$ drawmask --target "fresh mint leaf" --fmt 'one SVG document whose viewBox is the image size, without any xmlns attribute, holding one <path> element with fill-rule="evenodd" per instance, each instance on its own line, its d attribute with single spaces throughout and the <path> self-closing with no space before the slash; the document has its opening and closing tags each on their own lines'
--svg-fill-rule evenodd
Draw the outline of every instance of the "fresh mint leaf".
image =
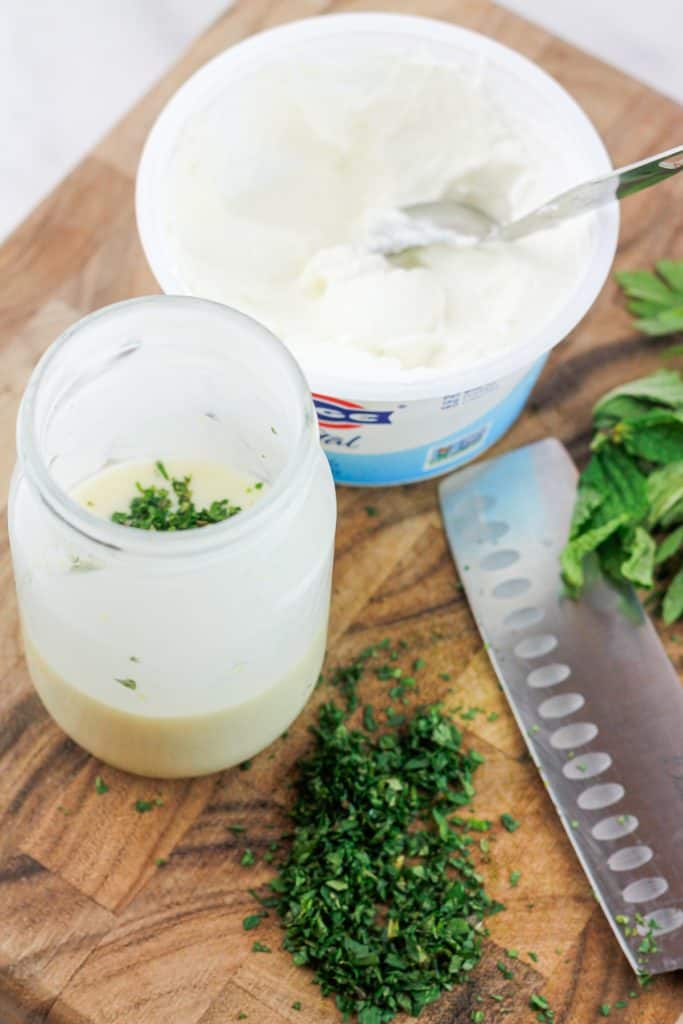
<svg viewBox="0 0 683 1024">
<path fill-rule="evenodd" d="M 671 516 L 675 515 L 678 507 L 683 501 L 683 459 L 656 470 L 650 474 L 647 483 L 647 496 L 649 507 L 649 522 L 652 527 L 659 524 L 670 525 L 677 520 Z"/>
<path fill-rule="evenodd" d="M 645 333 L 651 336 L 664 336 L 681 331 L 683 330 L 683 298 L 680 305 L 666 310 L 662 310 L 656 317 L 652 317 L 642 318 L 635 321 L 635 325 Z"/>
<path fill-rule="evenodd" d="M 624 396 L 643 400 L 652 403 L 675 408 L 683 406 L 683 378 L 678 371 L 669 369 L 661 369 L 643 378 L 631 381 L 613 389 L 601 398 L 594 408 L 594 415 L 598 415 L 614 398 Z"/>
<path fill-rule="evenodd" d="M 626 521 L 637 525 L 647 512 L 648 504 L 645 475 L 641 472 L 636 463 L 619 445 L 607 441 L 593 455 L 581 478 L 580 487 L 589 487 L 601 494 L 603 500 L 589 521 L 590 526 L 598 526 L 620 516 L 626 516 Z"/>
<path fill-rule="evenodd" d="M 656 263 L 656 268 L 661 277 L 665 280 L 671 289 L 679 293 L 683 296 L 683 261 L 662 260 Z"/>
<path fill-rule="evenodd" d="M 681 525 L 666 537 L 660 544 L 657 549 L 655 557 L 655 565 L 659 565 L 675 555 L 683 546 L 683 525 Z"/>
<path fill-rule="evenodd" d="M 617 395 L 610 399 L 601 401 L 594 411 L 595 426 L 602 431 L 613 427 L 619 422 L 623 420 L 635 421 L 651 412 L 653 406 L 649 401 L 626 395 Z"/>
<path fill-rule="evenodd" d="M 653 575 L 655 560 L 656 543 L 651 535 L 643 528 L 639 526 L 633 532 L 628 549 L 628 556 L 621 566 L 621 575 L 638 587 L 649 588 L 653 585 Z"/>
<path fill-rule="evenodd" d="M 630 454 L 655 463 L 666 464 L 683 459 L 683 411 L 665 410 L 660 409 L 651 411 L 635 420 L 625 420 L 618 430 L 625 448 Z"/>
<path fill-rule="evenodd" d="M 620 272 L 615 275 L 628 300 L 629 311 L 637 317 L 633 325 L 645 333 L 654 336 L 663 336 L 683 330 L 683 262 L 664 260 L 656 264 L 657 274 L 646 271 Z"/>
<path fill-rule="evenodd" d="M 665 594 L 662 606 L 662 610 L 664 621 L 667 625 L 670 625 L 683 615 L 683 566 L 673 578 Z"/>
<path fill-rule="evenodd" d="M 635 299 L 643 299 L 654 303 L 665 309 L 670 304 L 671 290 L 656 274 L 648 271 L 622 271 L 615 274 L 616 279 L 627 297 Z"/>
<path fill-rule="evenodd" d="M 566 545 L 561 556 L 561 564 L 564 580 L 572 594 L 578 594 L 583 586 L 585 581 L 584 562 L 587 555 L 597 550 L 605 540 L 628 521 L 627 514 L 622 514 L 577 536 Z"/>
<path fill-rule="evenodd" d="M 589 521 L 592 515 L 604 500 L 604 494 L 582 481 L 577 494 L 577 498 L 573 512 L 570 529 L 570 538 L 579 537 L 583 528 Z"/>
</svg>

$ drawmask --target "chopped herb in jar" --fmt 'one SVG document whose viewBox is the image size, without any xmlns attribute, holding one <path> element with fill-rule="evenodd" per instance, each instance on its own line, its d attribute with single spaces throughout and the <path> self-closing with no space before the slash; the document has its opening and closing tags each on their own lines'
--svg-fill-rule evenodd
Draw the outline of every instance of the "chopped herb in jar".
<svg viewBox="0 0 683 1024">
<path fill-rule="evenodd" d="M 137 690 L 137 683 L 134 679 L 130 678 L 115 678 L 115 681 L 125 688 L 132 690 Z"/>
<path fill-rule="evenodd" d="M 227 498 L 214 501 L 207 507 L 197 509 L 192 497 L 191 476 L 180 478 L 171 478 L 162 462 L 158 460 L 155 465 L 158 472 L 170 485 L 170 489 L 153 485 L 145 487 L 139 482 L 135 483 L 138 493 L 131 499 L 128 511 L 115 511 L 110 518 L 117 524 L 144 530 L 170 532 L 198 528 L 224 521 L 240 512 L 242 507 L 233 504 Z"/>
</svg>

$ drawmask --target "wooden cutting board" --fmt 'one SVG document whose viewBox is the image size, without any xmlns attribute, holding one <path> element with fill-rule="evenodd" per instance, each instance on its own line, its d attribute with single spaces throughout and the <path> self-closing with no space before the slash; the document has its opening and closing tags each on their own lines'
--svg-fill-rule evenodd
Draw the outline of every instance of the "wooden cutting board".
<svg viewBox="0 0 683 1024">
<path fill-rule="evenodd" d="M 260 854 L 283 824 L 293 763 L 309 744 L 307 732 L 320 692 L 285 739 L 254 760 L 253 768 L 189 782 L 154 784 L 108 769 L 80 750 L 51 723 L 31 689 L 21 652 L 4 515 L 0 575 L 0 1015 L 1 1024 L 224 1024 L 244 1013 L 253 1024 L 337 1022 L 340 1014 L 280 948 L 278 928 L 271 918 L 258 933 L 274 953 L 255 955 L 241 921 L 253 905 L 245 890 L 269 878 L 268 865 L 239 866 L 245 840 L 225 828 L 232 822 L 247 822 L 249 846 Z M 508 810 L 523 823 L 512 835 L 499 829 L 485 873 L 490 891 L 509 908 L 491 920 L 491 936 L 473 984 L 452 993 L 424 1012 L 429 1024 L 458 1024 L 483 1007 L 487 1022 L 533 1022 L 528 995 L 542 990 L 555 1009 L 558 1024 L 596 1022 L 599 1003 L 629 1002 L 610 1017 L 626 1024 L 673 1024 L 683 1016 L 683 977 L 663 977 L 639 1000 L 627 998 L 638 987 L 591 893 L 498 688 L 446 551 L 433 483 L 378 492 L 339 490 L 339 522 L 329 665 L 386 636 L 411 642 L 410 658 L 425 658 L 428 696 L 500 712 L 494 723 L 481 716 L 467 724 L 466 740 L 487 756 L 477 780 L 477 812 L 493 819 Z M 133 182 L 141 144 L 163 102 L 199 65 L 245 35 L 296 17 L 341 10 L 386 9 L 444 18 L 491 35 L 536 60 L 566 87 L 593 118 L 617 165 L 683 140 L 683 113 L 678 105 L 485 0 L 373 0 L 369 3 L 316 0 L 242 0 L 199 40 L 172 72 L 74 170 L 0 249 L 0 484 L 3 509 L 14 455 L 13 432 L 19 397 L 37 358 L 62 329 L 96 306 L 158 290 L 142 256 L 133 218 Z M 563 439 L 579 462 L 586 456 L 592 402 L 608 387 L 659 366 L 663 344 L 636 335 L 611 281 L 586 319 L 550 360 L 528 409 L 497 451 L 553 434 Z M 675 180 L 625 202 L 617 267 L 650 267 L 657 257 L 682 257 L 683 179 Z M 506 982 L 494 966 L 507 946 L 520 950 L 514 981 Z M 135 814 L 133 801 L 161 789 L 166 803 L 151 814 Z M 664 639 L 676 663 L 683 659 L 683 646 L 671 630 Z M 97 796 L 93 779 L 103 774 L 110 792 Z M 489 999 L 490 992 L 510 995 L 500 1007 Z M 511 870 L 523 872 L 517 888 L 508 885 Z"/>
</svg>

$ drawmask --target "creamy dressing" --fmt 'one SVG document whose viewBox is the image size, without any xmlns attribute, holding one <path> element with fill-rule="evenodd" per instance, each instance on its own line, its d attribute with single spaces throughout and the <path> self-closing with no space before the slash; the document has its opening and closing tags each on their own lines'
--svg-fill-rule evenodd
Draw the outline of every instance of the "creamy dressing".
<svg viewBox="0 0 683 1024">
<path fill-rule="evenodd" d="M 27 618 L 23 624 L 27 662 L 32 680 L 46 708 L 61 727 L 91 753 L 117 768 L 161 778 L 201 775 L 234 765 L 258 752 L 280 735 L 302 708 L 318 678 L 325 650 L 327 610 L 326 590 L 316 612 L 318 626 L 295 664 L 285 662 L 262 678 L 238 658 L 230 658 L 229 618 L 221 635 L 215 638 L 221 656 L 213 659 L 209 689 L 197 697 L 196 708 L 179 710 L 164 688 L 184 683 L 185 694 L 199 691 L 208 681 L 194 678 L 206 650 L 195 650 L 192 623 L 188 621 L 185 637 L 174 636 L 148 651 L 143 640 L 130 642 L 124 650 L 112 650 L 111 635 L 127 589 L 135 588 L 135 582 L 109 578 L 96 562 L 76 559 L 62 586 L 65 603 L 74 585 L 84 591 L 73 609 L 84 603 L 82 657 L 70 661 L 77 666 L 71 678 L 58 669 L 42 651 L 39 637 L 32 635 Z M 254 477 L 220 463 L 197 459 L 167 458 L 162 462 L 170 478 L 192 477 L 190 485 L 197 509 L 224 498 L 246 510 L 262 497 L 268 486 Z M 134 461 L 108 467 L 75 488 L 71 496 L 94 514 L 108 519 L 114 511 L 127 511 L 137 485 L 171 488 L 153 461 Z M 152 628 L 165 600 L 173 600 L 173 588 L 165 594 L 163 586 L 147 610 Z M 212 606 L 221 599 L 219 591 L 207 576 L 203 597 Z M 99 636 L 96 641 L 87 619 L 100 604 Z M 168 668 L 163 667 L 175 642 L 185 654 L 182 662 L 171 656 Z M 65 639 L 59 645 L 60 658 L 74 641 Z M 240 582 L 228 579 L 227 585 L 237 589 Z M 51 630 L 53 645 L 60 631 Z M 188 606 L 186 618 L 196 611 Z M 256 662 L 263 652 L 254 652 Z"/>
<path fill-rule="evenodd" d="M 358 56 L 326 61 L 283 59 L 241 79 L 239 88 L 222 94 L 184 124 L 170 162 L 163 201 L 175 270 L 189 292 L 230 304 L 258 318 L 284 340 L 307 370 L 382 378 L 386 373 L 428 377 L 449 368 L 462 368 L 516 346 L 552 318 L 575 287 L 588 255 L 590 232 L 586 222 L 571 222 L 530 238 L 458 248 L 437 243 L 392 259 L 370 251 L 371 232 L 378 219 L 405 205 L 450 197 L 480 208 L 502 223 L 525 213 L 567 185 L 566 162 L 542 126 L 530 122 L 489 88 L 485 63 L 476 75 L 418 52 L 411 57 Z"/>
<path fill-rule="evenodd" d="M 145 714 L 145 691 L 125 689 L 131 710 L 121 710 L 91 696 L 56 673 L 41 656 L 28 637 L 24 637 L 27 663 L 33 683 L 47 710 L 66 733 L 92 754 L 113 766 L 133 773 L 162 778 L 197 776 L 221 770 L 244 761 L 274 741 L 300 712 L 316 683 L 324 657 L 326 633 L 324 628 L 314 640 L 304 660 L 276 680 L 273 685 L 252 698 L 246 692 L 241 702 L 210 713 L 168 716 Z M 130 669 L 139 675 L 134 664 Z"/>
<path fill-rule="evenodd" d="M 193 502 L 197 508 L 207 507 L 214 501 L 228 498 L 231 504 L 246 509 L 252 506 L 264 492 L 267 485 L 262 481 L 222 463 L 204 459 L 171 458 L 160 460 L 170 478 L 182 479 L 189 476 Z M 72 497 L 94 514 L 109 519 L 115 511 L 128 511 L 131 499 L 139 494 L 137 487 L 138 482 L 144 489 L 151 486 L 167 489 L 173 499 L 173 494 L 170 482 L 164 478 L 155 461 L 130 461 L 108 467 L 99 473 L 83 481 L 72 493 Z"/>
</svg>

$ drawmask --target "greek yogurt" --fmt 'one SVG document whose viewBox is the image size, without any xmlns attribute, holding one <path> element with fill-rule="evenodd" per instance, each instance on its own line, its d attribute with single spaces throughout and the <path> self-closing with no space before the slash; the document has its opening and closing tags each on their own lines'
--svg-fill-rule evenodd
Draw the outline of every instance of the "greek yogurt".
<svg viewBox="0 0 683 1024">
<path fill-rule="evenodd" d="M 617 240 L 617 206 L 520 241 L 453 248 L 439 242 L 389 258 L 371 250 L 379 226 L 393 223 L 401 206 L 448 197 L 476 205 L 501 222 L 523 214 L 562 189 L 609 169 L 610 163 L 592 124 L 562 88 L 538 67 L 492 40 L 446 23 L 396 15 L 360 14 L 316 18 L 279 27 L 228 49 L 189 80 L 169 102 L 149 136 L 138 173 L 137 213 L 142 242 L 154 273 L 164 291 L 206 295 L 250 312 L 280 336 L 299 360 L 314 394 L 323 444 L 337 482 L 368 485 L 403 483 L 438 475 L 476 456 L 504 433 L 521 410 L 551 348 L 561 341 L 589 308 L 609 269 Z"/>
<path fill-rule="evenodd" d="M 442 369 L 462 369 L 517 345 L 532 323 L 548 322 L 574 286 L 588 251 L 588 226 L 579 220 L 517 242 L 457 247 L 437 243 L 391 258 L 370 251 L 374 226 L 398 206 L 450 197 L 479 206 L 500 221 L 511 220 L 549 197 L 558 183 L 560 162 L 531 122 L 490 94 L 484 66 L 476 77 L 417 50 L 400 61 L 381 55 L 330 62 L 283 60 L 245 79 L 237 93 L 222 96 L 185 123 L 167 176 L 165 206 L 172 251 L 182 278 L 191 291 L 247 311 L 283 339 L 310 375 L 322 370 L 386 377 L 400 371 L 429 376 Z M 229 118 L 230 133 L 221 129 Z"/>
</svg>

